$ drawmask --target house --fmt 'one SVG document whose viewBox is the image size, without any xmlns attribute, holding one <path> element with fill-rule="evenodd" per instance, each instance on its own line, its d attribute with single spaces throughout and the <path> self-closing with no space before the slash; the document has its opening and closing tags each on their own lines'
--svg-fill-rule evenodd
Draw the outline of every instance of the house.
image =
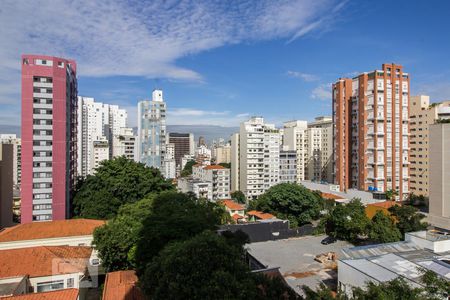
<svg viewBox="0 0 450 300">
<path fill-rule="evenodd" d="M 255 222 L 253 221 L 262 220 L 275 219 L 277 218 L 273 215 L 269 213 L 265 213 L 260 211 L 252 210 L 247 212 L 247 216 L 248 216 L 250 222 Z"/>
<path fill-rule="evenodd" d="M 398 202 L 394 201 L 385 201 L 381 202 L 368 204 L 365 208 L 365 212 L 368 218 L 373 218 L 377 211 L 381 211 L 387 215 L 391 215 L 388 209 L 393 206 L 397 205 L 401 206 L 402 205 Z"/>
<path fill-rule="evenodd" d="M 71 219 L 67 220 L 61 220 L 20 224 L 0 231 L 0 250 L 23 248 L 41 246 L 58 246 L 62 245 L 73 246 L 91 246 L 93 238 L 93 232 L 96 228 L 104 225 L 105 221 L 101 220 L 79 219 Z"/>
<path fill-rule="evenodd" d="M 194 179 L 197 179 L 206 182 L 210 182 L 212 185 L 212 198 L 214 201 L 226 199 L 230 198 L 230 169 L 224 167 L 220 165 L 202 165 L 198 164 L 194 165 L 192 169 L 193 171 L 192 175 Z"/>
<path fill-rule="evenodd" d="M 102 300 L 139 300 L 144 299 L 144 295 L 140 289 L 137 285 L 138 278 L 133 270 L 128 270 L 124 271 L 119 271 L 107 273 L 106 278 L 104 285 Z"/>
<path fill-rule="evenodd" d="M 200 180 L 189 177 L 183 177 L 178 179 L 177 184 L 177 188 L 180 192 L 187 193 L 189 192 L 194 193 L 197 198 L 206 199 L 210 201 L 212 201 L 212 183 L 210 182 Z"/>
<path fill-rule="evenodd" d="M 27 294 L 18 295 L 10 296 L 3 298 L 0 299 L 5 300 L 77 300 L 79 296 L 79 291 L 76 289 L 66 289 L 64 290 L 52 291 L 39 293 Z"/>
<path fill-rule="evenodd" d="M 241 204 L 235 202 L 229 199 L 228 199 L 218 202 L 221 204 L 225 207 L 225 209 L 230 215 L 234 220 L 235 222 L 239 222 L 237 221 L 245 218 L 245 206 Z"/>
<path fill-rule="evenodd" d="M 2 250 L 0 250 L 0 286 L 3 284 L 8 284 L 10 288 L 5 295 L 25 293 L 37 293 L 55 290 L 88 288 L 95 286 L 99 269 L 100 262 L 94 250 L 89 246 L 39 246 Z M 83 299 L 82 294 L 79 299 Z"/>
</svg>

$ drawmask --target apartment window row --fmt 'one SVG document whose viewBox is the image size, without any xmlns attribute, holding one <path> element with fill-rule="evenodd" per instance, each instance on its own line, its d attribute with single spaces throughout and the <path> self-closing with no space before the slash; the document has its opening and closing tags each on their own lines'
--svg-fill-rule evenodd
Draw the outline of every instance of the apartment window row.
<svg viewBox="0 0 450 300">
<path fill-rule="evenodd" d="M 34 125 L 51 125 L 53 124 L 52 120 L 44 119 L 34 119 L 33 122 Z"/>
<path fill-rule="evenodd" d="M 52 115 L 52 109 L 44 109 L 34 108 L 33 110 L 33 114 L 39 114 L 48 115 Z"/>
<path fill-rule="evenodd" d="M 33 183 L 33 188 L 37 189 L 42 188 L 42 189 L 45 188 L 52 188 L 52 183 Z"/>
<path fill-rule="evenodd" d="M 33 215 L 33 221 L 45 221 L 50 220 L 52 219 L 52 215 L 51 215 L 45 214 L 47 215 Z M 50 291 L 52 286 L 51 284 L 39 283 L 38 283 L 37 287 L 37 291 L 39 292 L 44 291 Z M 55 287 L 55 289 L 61 289 L 63 288 L 63 284 L 62 283 L 62 288 L 60 284 L 57 283 L 60 281 L 57 281 L 53 287 Z"/>
<path fill-rule="evenodd" d="M 34 82 L 50 83 L 54 82 L 53 81 L 51 77 L 44 77 L 38 76 L 34 76 L 33 79 Z"/>
<path fill-rule="evenodd" d="M 38 194 L 33 194 L 33 199 L 50 199 L 52 198 L 52 194 L 50 193 L 36 193 Z"/>
<path fill-rule="evenodd" d="M 53 89 L 51 88 L 35 87 L 33 87 L 33 91 L 34 93 L 51 94 L 53 93 Z"/>
<path fill-rule="evenodd" d="M 33 167 L 52 167 L 52 162 L 33 162 Z"/>
<path fill-rule="evenodd" d="M 52 209 L 52 204 L 36 204 L 38 205 L 33 205 L 33 210 L 48 210 Z"/>
<path fill-rule="evenodd" d="M 52 141 L 47 141 L 43 140 L 45 141 L 34 140 L 33 142 L 33 146 L 52 146 Z"/>
<path fill-rule="evenodd" d="M 52 104 L 52 99 L 40 98 L 33 98 L 33 103 L 38 104 Z"/>
<path fill-rule="evenodd" d="M 51 136 L 53 131 L 51 130 L 33 130 L 33 135 L 49 136 Z"/>
<path fill-rule="evenodd" d="M 51 178 L 52 176 L 52 172 L 33 172 L 33 178 Z"/>
<path fill-rule="evenodd" d="M 33 157 L 51 157 L 52 155 L 52 151 L 33 151 Z"/>
</svg>

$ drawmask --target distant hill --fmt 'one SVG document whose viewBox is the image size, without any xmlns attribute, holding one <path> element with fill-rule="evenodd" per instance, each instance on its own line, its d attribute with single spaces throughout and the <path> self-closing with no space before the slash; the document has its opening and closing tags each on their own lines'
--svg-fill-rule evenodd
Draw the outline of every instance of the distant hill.
<svg viewBox="0 0 450 300">
<path fill-rule="evenodd" d="M 199 137 L 203 136 L 206 140 L 209 143 L 220 138 L 222 138 L 226 141 L 230 139 L 230 135 L 239 131 L 239 127 L 227 127 L 211 125 L 167 125 L 167 132 L 189 133 L 193 133 L 196 143 Z M 8 125 L 0 125 L 0 133 L 4 133 L 15 134 L 20 138 L 20 126 Z M 135 127 L 134 129 L 135 133 L 137 131 Z"/>
</svg>

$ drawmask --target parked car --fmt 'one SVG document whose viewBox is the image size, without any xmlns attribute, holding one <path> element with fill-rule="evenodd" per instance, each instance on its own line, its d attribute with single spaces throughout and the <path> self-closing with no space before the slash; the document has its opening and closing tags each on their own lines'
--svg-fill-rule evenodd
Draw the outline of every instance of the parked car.
<svg viewBox="0 0 450 300">
<path fill-rule="evenodd" d="M 334 243 L 338 240 L 337 239 L 333 237 L 329 236 L 325 238 L 321 241 L 321 244 L 326 245 Z"/>
</svg>

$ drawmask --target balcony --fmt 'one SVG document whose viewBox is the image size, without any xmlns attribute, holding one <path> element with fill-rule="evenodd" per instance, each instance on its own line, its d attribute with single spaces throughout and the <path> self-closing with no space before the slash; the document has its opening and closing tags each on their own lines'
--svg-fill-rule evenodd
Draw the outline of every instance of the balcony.
<svg viewBox="0 0 450 300">
<path fill-rule="evenodd" d="M 40 109 L 52 109 L 53 107 L 53 105 L 51 104 L 35 103 L 33 104 L 33 108 Z"/>
<path fill-rule="evenodd" d="M 34 92 L 33 95 L 34 98 L 45 98 L 50 99 L 48 98 L 53 98 L 53 93 L 38 93 Z"/>
<path fill-rule="evenodd" d="M 51 141 L 53 138 L 53 136 L 51 135 L 33 135 L 33 140 L 42 140 Z"/>
</svg>

